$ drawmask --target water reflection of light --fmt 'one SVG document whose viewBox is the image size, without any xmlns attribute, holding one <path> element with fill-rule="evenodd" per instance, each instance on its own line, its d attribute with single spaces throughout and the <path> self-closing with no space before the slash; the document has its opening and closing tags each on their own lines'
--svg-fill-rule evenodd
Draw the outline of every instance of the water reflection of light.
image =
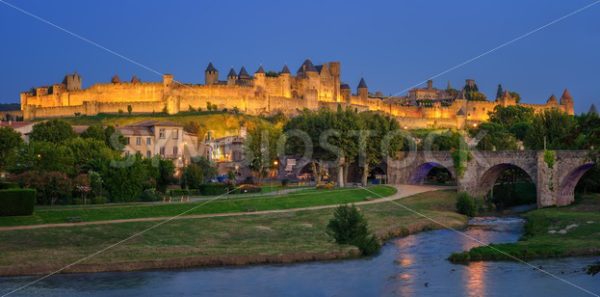
<svg viewBox="0 0 600 297">
<path fill-rule="evenodd" d="M 484 262 L 472 262 L 467 266 L 466 266 L 464 279 L 466 283 L 465 284 L 465 288 L 466 292 L 465 296 L 476 297 L 480 297 L 485 296 L 485 288 L 486 274 L 487 268 Z"/>
<path fill-rule="evenodd" d="M 484 228 L 471 228 L 465 233 L 469 236 L 462 236 L 462 248 L 466 251 L 474 247 L 489 244 L 491 239 L 492 233 L 487 230 L 482 229 Z"/>
<path fill-rule="evenodd" d="M 412 267 L 415 263 L 416 260 L 413 248 L 419 244 L 418 236 L 408 236 L 395 241 L 395 244 L 398 249 L 395 262 L 400 268 L 400 272 L 396 276 L 396 285 L 395 295 L 402 296 L 414 296 L 414 277 Z"/>
</svg>

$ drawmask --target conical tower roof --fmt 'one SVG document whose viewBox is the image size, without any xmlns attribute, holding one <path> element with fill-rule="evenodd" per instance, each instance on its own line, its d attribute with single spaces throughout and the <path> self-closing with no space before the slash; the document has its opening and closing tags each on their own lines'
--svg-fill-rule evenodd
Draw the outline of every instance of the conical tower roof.
<svg viewBox="0 0 600 297">
<path fill-rule="evenodd" d="M 290 71 L 287 65 L 284 65 L 280 73 L 283 74 L 290 74 Z"/>
<path fill-rule="evenodd" d="M 344 83 L 343 82 L 340 86 L 340 89 L 350 89 L 350 86 L 348 84 Z"/>
<path fill-rule="evenodd" d="M 555 95 L 553 93 L 549 98 L 546 103 L 549 104 L 558 105 L 558 101 Z"/>
<path fill-rule="evenodd" d="M 298 73 L 307 72 L 317 72 L 317 70 L 316 68 L 310 59 L 306 59 L 303 63 L 298 70 Z"/>
<path fill-rule="evenodd" d="M 217 70 L 212 63 L 213 62 L 209 62 L 209 63 L 205 71 L 206 72 L 217 72 Z"/>
<path fill-rule="evenodd" d="M 368 87 L 364 79 L 365 78 L 361 78 L 361 80 L 360 80 L 358 85 L 358 89 L 364 88 L 368 88 Z"/>
<path fill-rule="evenodd" d="M 242 66 L 238 74 L 238 77 L 241 79 L 246 79 L 250 78 L 250 76 L 244 66 Z"/>
<path fill-rule="evenodd" d="M 591 104 L 590 108 L 588 112 L 588 114 L 593 114 L 598 115 L 598 112 L 596 108 L 595 104 Z"/>
<path fill-rule="evenodd" d="M 572 102 L 573 99 L 568 89 L 565 89 L 560 99 L 560 103 L 562 104 L 569 101 L 570 102 Z"/>
<path fill-rule="evenodd" d="M 265 72 L 265 71 L 262 65 L 261 65 L 255 73 L 257 73 L 264 74 Z"/>
<path fill-rule="evenodd" d="M 463 107 L 461 107 L 456 114 L 458 116 L 465 116 L 466 112 L 465 114 L 465 111 Z"/>
<path fill-rule="evenodd" d="M 231 68 L 227 76 L 230 77 L 237 77 L 237 75 L 234 69 L 235 68 Z"/>
</svg>

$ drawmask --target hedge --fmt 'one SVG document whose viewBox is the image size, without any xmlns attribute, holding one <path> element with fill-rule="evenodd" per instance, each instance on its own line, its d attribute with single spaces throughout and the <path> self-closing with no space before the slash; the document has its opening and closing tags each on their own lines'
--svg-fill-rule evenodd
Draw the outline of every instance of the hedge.
<svg viewBox="0 0 600 297">
<path fill-rule="evenodd" d="M 3 181 L 1 181 L 0 184 L 0 190 L 5 189 L 14 189 L 19 188 L 19 184 L 18 183 Z"/>
<path fill-rule="evenodd" d="M 4 190 L 0 190 L 0 216 L 24 216 L 33 214 L 34 206 L 36 199 L 36 191 L 33 189 L 6 189 Z"/>
<path fill-rule="evenodd" d="M 233 189 L 231 185 L 225 184 L 202 184 L 204 185 L 200 185 L 199 189 L 201 194 L 210 196 L 226 194 L 227 193 Z"/>
</svg>

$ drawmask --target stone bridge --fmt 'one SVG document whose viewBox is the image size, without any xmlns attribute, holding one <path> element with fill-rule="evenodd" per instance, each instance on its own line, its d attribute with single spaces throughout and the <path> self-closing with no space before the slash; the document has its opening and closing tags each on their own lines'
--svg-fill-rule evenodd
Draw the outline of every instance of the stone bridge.
<svg viewBox="0 0 600 297">
<path fill-rule="evenodd" d="M 483 151 L 473 152 L 471 160 L 466 163 L 466 168 L 461 176 L 456 177 L 456 171 L 451 153 L 446 151 L 407 152 L 400 160 L 388 161 L 388 168 L 387 173 L 389 183 L 402 184 L 418 184 L 423 182 L 432 168 L 441 166 L 446 168 L 456 180 L 460 191 L 464 191 L 474 196 L 482 196 L 490 191 L 497 179 L 504 170 L 516 167 L 527 173 L 537 188 L 537 201 L 538 207 L 544 207 L 557 205 L 561 206 L 571 204 L 574 200 L 574 190 L 579 180 L 594 164 L 590 159 L 588 151 L 555 151 L 554 163 L 550 168 L 544 158 L 544 151 Z"/>
</svg>

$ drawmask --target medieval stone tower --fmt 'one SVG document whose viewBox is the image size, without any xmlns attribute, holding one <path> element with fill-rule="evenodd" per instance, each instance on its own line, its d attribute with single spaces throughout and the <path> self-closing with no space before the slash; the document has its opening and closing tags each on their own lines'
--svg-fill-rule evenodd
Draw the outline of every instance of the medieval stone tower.
<svg viewBox="0 0 600 297">
<path fill-rule="evenodd" d="M 219 75 L 218 76 L 218 71 L 211 62 L 210 62 L 205 71 L 205 84 L 208 85 L 212 85 L 217 83 Z"/>
</svg>

